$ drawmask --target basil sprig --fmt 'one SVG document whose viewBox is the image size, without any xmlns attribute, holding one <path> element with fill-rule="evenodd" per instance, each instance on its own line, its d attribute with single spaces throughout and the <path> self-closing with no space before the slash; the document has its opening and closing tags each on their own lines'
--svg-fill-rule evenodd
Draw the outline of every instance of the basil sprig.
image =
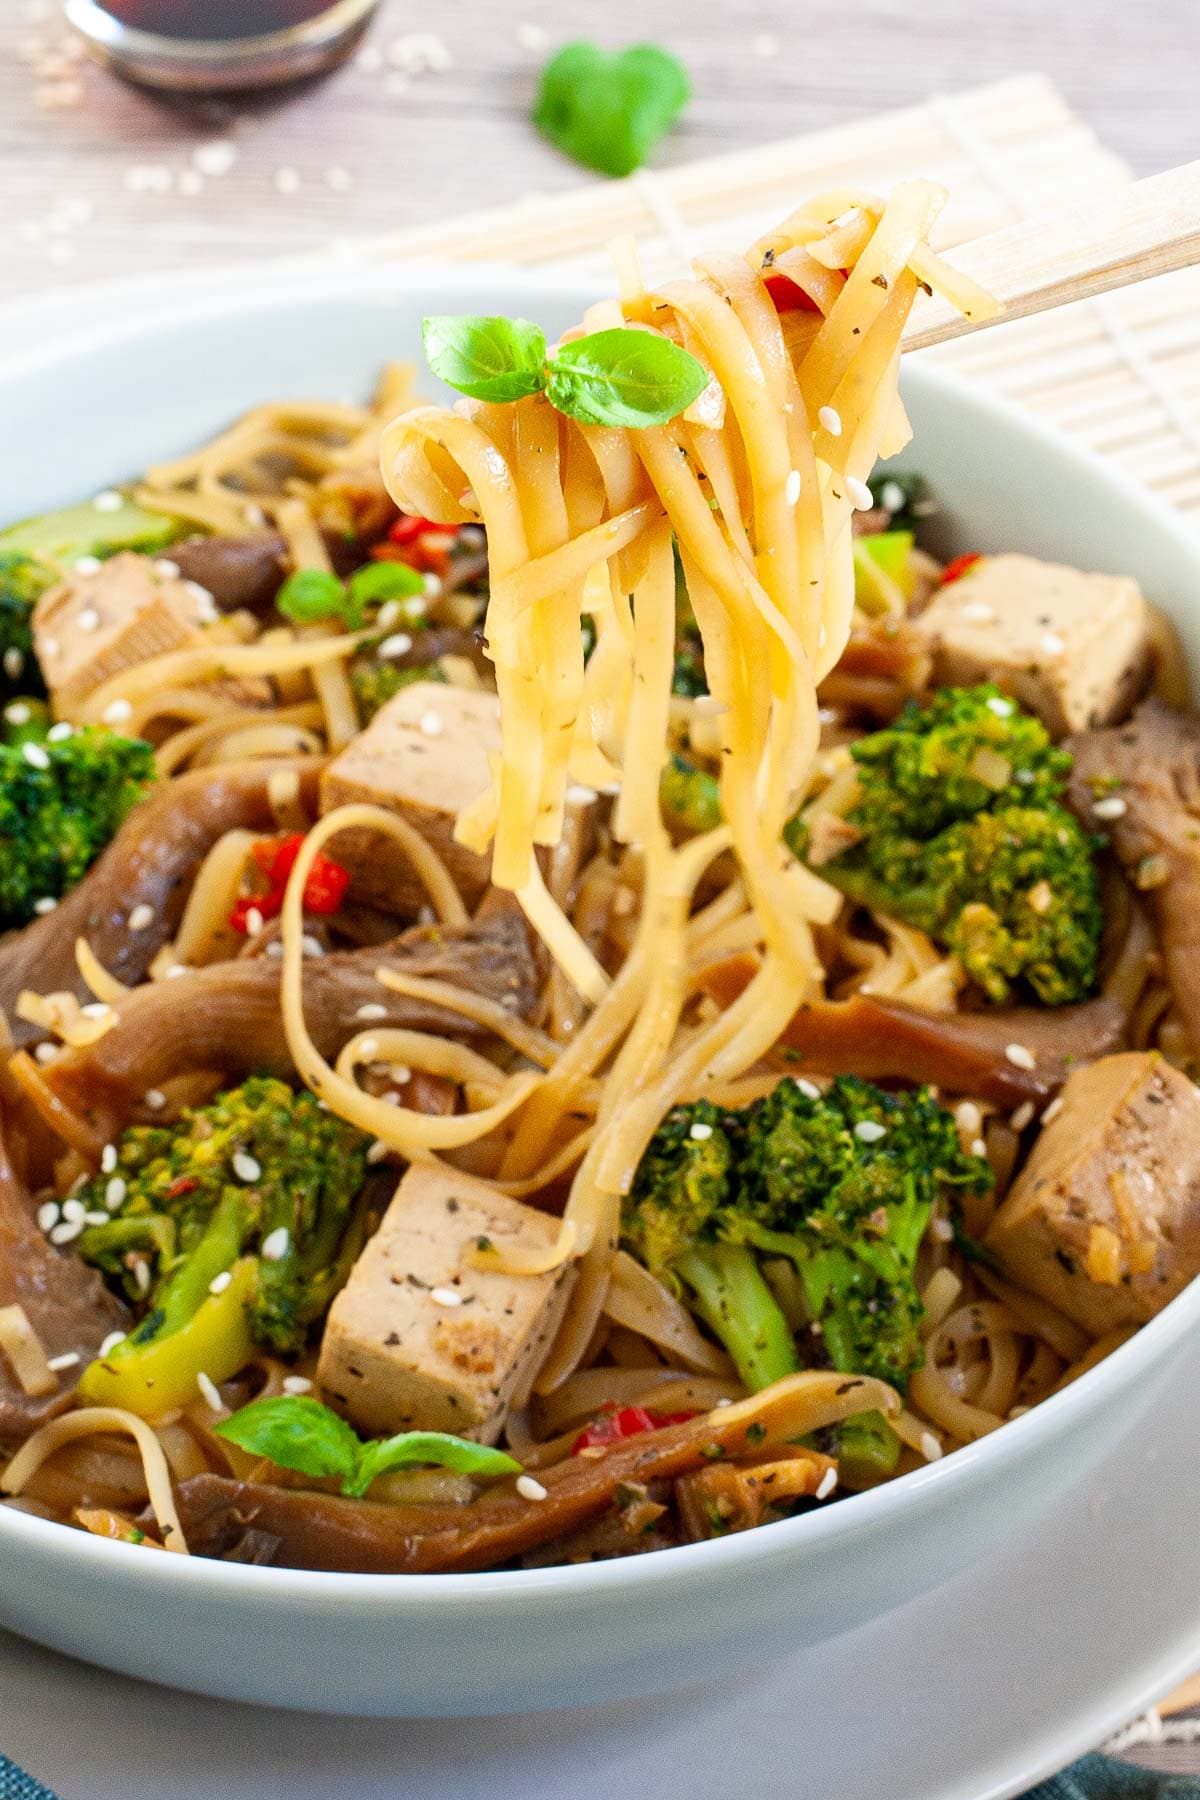
<svg viewBox="0 0 1200 1800">
<path fill-rule="evenodd" d="M 361 629 L 367 607 L 398 598 L 408 598 L 425 592 L 423 576 L 409 565 L 399 562 L 383 561 L 368 564 L 356 571 L 344 582 L 330 571 L 310 568 L 296 570 L 284 581 L 276 596 L 276 608 L 281 614 L 297 623 L 312 623 L 328 619 L 340 620 L 349 630 Z"/>
<path fill-rule="evenodd" d="M 532 115 L 534 124 L 556 147 L 586 167 L 614 177 L 627 176 L 643 164 L 652 149 L 675 122 L 691 95 L 687 72 L 674 56 L 654 44 L 639 44 L 610 55 L 586 40 L 567 44 L 553 56 L 542 72 Z"/>
<path fill-rule="evenodd" d="M 664 424 L 686 410 L 707 387 L 709 376 L 703 364 L 670 340 L 655 333 L 627 328 L 606 329 L 562 344 L 550 355 L 541 329 L 525 320 L 466 315 L 429 317 L 422 325 L 426 357 L 433 372 L 455 390 L 484 401 L 510 401 L 543 391 L 554 408 L 584 424 L 638 428 Z"/>
<path fill-rule="evenodd" d="M 344 1495 L 360 1498 L 379 1475 L 413 1464 L 434 1465 L 472 1476 L 490 1478 L 520 1473 L 522 1465 L 504 1452 L 445 1433 L 411 1431 L 387 1438 L 363 1441 L 347 1422 L 320 1402 L 309 1397 L 284 1395 L 253 1401 L 216 1427 L 216 1433 L 254 1455 L 264 1457 L 279 1465 L 316 1478 L 337 1477 Z"/>
</svg>

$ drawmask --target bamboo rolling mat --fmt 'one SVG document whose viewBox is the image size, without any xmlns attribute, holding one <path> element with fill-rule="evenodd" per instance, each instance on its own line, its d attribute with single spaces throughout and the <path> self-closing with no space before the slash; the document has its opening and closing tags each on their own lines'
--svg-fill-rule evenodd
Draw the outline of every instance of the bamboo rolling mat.
<svg viewBox="0 0 1200 1800">
<path fill-rule="evenodd" d="M 937 238 L 944 248 L 1132 176 L 1125 163 L 1102 146 L 1046 77 L 1029 74 L 828 130 L 619 182 L 594 183 L 561 197 L 528 196 L 522 203 L 356 244 L 353 251 L 375 259 L 456 259 L 507 262 L 594 278 L 600 294 L 613 285 L 605 244 L 617 234 L 635 234 L 651 280 L 675 272 L 706 249 L 740 247 L 767 230 L 807 193 L 846 184 L 885 192 L 897 179 L 921 174 L 942 182 L 952 195 Z M 1178 507 L 1200 518 L 1200 275 L 1199 268 L 923 353 L 1045 416 L 1105 455 Z"/>
</svg>

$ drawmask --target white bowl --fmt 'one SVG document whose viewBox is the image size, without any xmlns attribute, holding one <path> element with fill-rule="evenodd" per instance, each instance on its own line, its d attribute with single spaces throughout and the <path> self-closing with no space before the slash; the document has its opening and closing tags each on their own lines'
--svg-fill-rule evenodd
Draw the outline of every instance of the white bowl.
<svg viewBox="0 0 1200 1800">
<path fill-rule="evenodd" d="M 286 1707 L 395 1715 L 504 1712 L 605 1700 L 665 1690 L 744 1662 L 819 1643 L 934 1587 L 1025 1527 L 1046 1504 L 1093 1467 L 1156 1400 L 1200 1314 L 1197 1283 L 1136 1337 L 1075 1385 L 987 1439 L 878 1490 L 754 1532 L 626 1561 L 516 1573 L 391 1577 L 306 1573 L 148 1554 L 0 1508 L 0 1625 L 109 1668 L 205 1693 Z M 95 329 L 0 364 L 0 495 L 11 518 L 97 490 L 214 432 L 246 405 L 276 397 L 362 395 L 385 358 L 419 354 L 418 320 L 431 311 L 489 311 L 532 314 L 554 332 L 575 318 L 588 295 L 539 275 L 451 268 L 411 271 L 272 272 L 171 307 L 169 317 Z M 1200 544 L 1175 515 L 1104 464 L 1028 418 L 928 368 L 912 366 L 904 384 L 916 439 L 904 462 L 926 472 L 944 508 L 937 523 L 949 549 L 1015 549 L 1136 576 L 1182 629 L 1194 667 L 1200 663 Z"/>
</svg>

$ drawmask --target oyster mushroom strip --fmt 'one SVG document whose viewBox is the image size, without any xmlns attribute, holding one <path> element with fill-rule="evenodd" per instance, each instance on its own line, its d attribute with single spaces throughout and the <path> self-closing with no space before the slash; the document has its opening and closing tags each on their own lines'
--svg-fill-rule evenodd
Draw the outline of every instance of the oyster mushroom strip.
<svg viewBox="0 0 1200 1800">
<path fill-rule="evenodd" d="M 986 1099 L 1008 1110 L 1027 1100 L 1043 1104 L 1061 1087 L 1070 1069 L 1124 1046 L 1128 1019 L 1144 985 L 1152 944 L 1149 929 L 1139 910 L 1134 907 L 1125 941 L 1097 999 L 1056 1009 L 1032 1007 L 949 1013 L 922 1010 L 897 1000 L 860 994 L 843 1001 L 817 1000 L 800 1007 L 782 1035 L 779 1046 L 795 1074 L 855 1074 L 871 1080 L 899 1079 L 936 1085 L 946 1091 Z M 701 987 L 725 1007 L 747 986 L 758 964 L 744 953 L 714 966 L 702 977 Z"/>
<path fill-rule="evenodd" d="M 900 1409 L 897 1394 L 881 1381 L 834 1371 L 810 1371 L 788 1377 L 748 1399 L 612 1446 L 598 1459 L 571 1457 L 536 1474 L 545 1499 L 528 1499 L 509 1481 L 465 1505 L 393 1505 L 204 1474 L 184 1481 L 176 1491 L 181 1518 L 192 1552 L 218 1556 L 236 1545 L 249 1527 L 279 1539 L 275 1561 L 283 1566 L 376 1573 L 428 1573 L 481 1570 L 509 1561 L 546 1542 L 574 1531 L 610 1508 L 620 1484 L 673 1480 L 705 1467 L 716 1458 L 757 1455 L 862 1411 L 876 1409 L 893 1415 Z M 814 1490 L 830 1463 L 813 1452 Z"/>
<path fill-rule="evenodd" d="M 29 1196 L 13 1169 L 3 1140 L 0 1136 L 0 1308 L 20 1307 L 48 1360 L 74 1356 L 77 1360 L 57 1372 L 52 1390 L 36 1395 L 28 1394 L 0 1349 L 0 1441 L 21 1438 L 68 1406 L 78 1377 L 111 1332 L 127 1328 L 129 1316 L 123 1304 L 106 1289 L 98 1272 L 88 1267 L 71 1249 L 54 1248 L 39 1225 Z"/>
<path fill-rule="evenodd" d="M 76 964 L 75 941 L 84 937 L 101 964 L 121 983 L 132 986 L 144 980 L 156 955 L 176 932 L 192 882 L 209 850 L 225 832 L 238 827 L 268 833 L 278 829 L 270 798 L 273 776 L 293 774 L 299 781 L 298 799 L 310 813 L 316 811 L 318 759 L 254 760 L 197 770 L 154 787 L 132 811 L 111 843 L 78 885 L 56 908 L 0 942 L 0 1009 L 7 1014 L 15 1043 L 20 1046 L 43 1034 L 39 1027 L 14 1016 L 15 1003 L 23 988 L 46 992 L 69 991 L 84 1003 L 92 998 Z M 130 915 L 148 906 L 151 918 L 141 930 L 130 930 Z"/>
<path fill-rule="evenodd" d="M 91 1045 L 66 1050 L 42 1072 L 49 1088 L 76 1114 L 104 1106 L 120 1114 L 137 1105 L 145 1093 L 180 1073 L 203 1069 L 237 1077 L 253 1071 L 290 1077 L 294 1074 L 280 1009 L 281 962 L 275 957 L 257 956 L 205 966 L 171 981 L 137 987 L 114 1004 L 115 1024 Z M 304 1004 L 308 1028 L 323 1057 L 332 1059 L 363 1026 L 364 1006 L 372 1028 L 404 1027 L 458 1038 L 479 1036 L 484 1029 L 462 1014 L 391 992 L 376 977 L 379 969 L 448 983 L 489 999 L 524 1017 L 536 1002 L 536 985 L 525 925 L 514 907 L 485 903 L 467 926 L 418 926 L 401 933 L 390 944 L 306 959 L 304 974 Z"/>
</svg>

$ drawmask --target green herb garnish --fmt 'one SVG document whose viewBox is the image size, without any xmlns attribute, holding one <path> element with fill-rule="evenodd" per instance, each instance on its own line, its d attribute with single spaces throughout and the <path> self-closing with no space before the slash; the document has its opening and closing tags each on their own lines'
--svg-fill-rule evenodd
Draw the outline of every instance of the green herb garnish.
<svg viewBox="0 0 1200 1800">
<path fill-rule="evenodd" d="M 510 401 L 543 391 L 554 408 L 584 424 L 642 428 L 666 423 L 693 403 L 708 384 L 709 375 L 703 364 L 669 339 L 652 332 L 618 327 L 574 339 L 548 354 L 544 334 L 526 321 L 497 317 L 441 316 L 424 320 L 423 337 L 430 369 L 455 390 L 484 401 Z"/>
<path fill-rule="evenodd" d="M 555 146 L 584 166 L 613 177 L 626 177 L 644 163 L 652 149 L 673 125 L 692 94 L 688 76 L 678 59 L 654 44 L 639 44 L 611 54 L 582 40 L 562 47 L 542 71 L 532 115 L 534 124 Z"/>
<path fill-rule="evenodd" d="M 309 1397 L 285 1395 L 253 1401 L 216 1427 L 217 1433 L 252 1454 L 264 1457 L 279 1465 L 316 1478 L 337 1477 L 344 1495 L 361 1498 L 376 1478 L 395 1469 L 416 1464 L 433 1465 L 471 1476 L 492 1478 L 520 1473 L 522 1465 L 502 1451 L 448 1434 L 433 1432 L 408 1432 L 384 1439 L 363 1441 L 347 1422 L 320 1402 Z"/>
<path fill-rule="evenodd" d="M 297 623 L 311 623 L 331 618 L 347 620 L 350 604 L 345 585 L 332 572 L 311 568 L 295 570 L 282 584 L 276 597 L 277 611 Z"/>
</svg>

